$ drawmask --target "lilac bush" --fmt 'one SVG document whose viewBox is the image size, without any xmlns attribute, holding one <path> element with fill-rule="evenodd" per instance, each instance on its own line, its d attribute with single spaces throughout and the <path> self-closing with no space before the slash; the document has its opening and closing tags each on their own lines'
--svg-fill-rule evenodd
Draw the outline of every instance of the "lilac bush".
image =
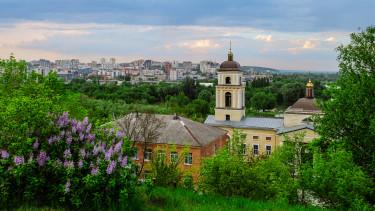
<svg viewBox="0 0 375 211">
<path fill-rule="evenodd" d="M 68 113 L 63 113 L 55 123 L 55 133 L 49 135 L 45 140 L 36 138 L 30 145 L 27 155 L 13 154 L 6 149 L 0 149 L 0 175 L 6 179 L 6 183 L 0 185 L 2 202 L 25 201 L 40 203 L 47 203 L 52 201 L 56 204 L 69 208 L 94 207 L 98 209 L 106 209 L 115 204 L 127 205 L 118 201 L 129 201 L 133 198 L 136 181 L 136 166 L 127 159 L 131 150 L 129 142 L 123 136 L 122 132 L 116 131 L 112 128 L 108 130 L 104 129 L 93 130 L 92 125 L 86 116 L 82 122 L 69 118 Z"/>
</svg>

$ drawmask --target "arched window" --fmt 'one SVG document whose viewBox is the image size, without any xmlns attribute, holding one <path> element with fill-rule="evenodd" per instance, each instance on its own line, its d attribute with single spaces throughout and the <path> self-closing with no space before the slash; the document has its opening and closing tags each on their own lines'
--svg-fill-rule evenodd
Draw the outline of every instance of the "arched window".
<svg viewBox="0 0 375 211">
<path fill-rule="evenodd" d="M 230 92 L 226 92 L 225 95 L 225 107 L 231 107 L 232 100 L 231 96 L 232 97 Z"/>
<path fill-rule="evenodd" d="M 227 84 L 231 84 L 231 78 L 230 77 L 226 77 L 225 80 L 226 85 Z"/>
</svg>

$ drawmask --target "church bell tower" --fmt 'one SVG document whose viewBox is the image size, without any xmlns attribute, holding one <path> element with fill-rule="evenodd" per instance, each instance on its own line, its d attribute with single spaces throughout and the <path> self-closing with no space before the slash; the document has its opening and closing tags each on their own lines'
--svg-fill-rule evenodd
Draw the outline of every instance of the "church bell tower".
<svg viewBox="0 0 375 211">
<path fill-rule="evenodd" d="M 233 54 L 230 47 L 228 54 L 228 60 L 223 62 L 220 66 L 220 68 L 218 71 L 218 84 L 216 87 L 216 99 L 215 116 L 215 120 L 220 121 L 241 121 L 244 116 L 245 118 L 245 84 L 242 83 L 242 78 L 243 76 L 240 70 L 240 64 L 233 60 Z"/>
</svg>

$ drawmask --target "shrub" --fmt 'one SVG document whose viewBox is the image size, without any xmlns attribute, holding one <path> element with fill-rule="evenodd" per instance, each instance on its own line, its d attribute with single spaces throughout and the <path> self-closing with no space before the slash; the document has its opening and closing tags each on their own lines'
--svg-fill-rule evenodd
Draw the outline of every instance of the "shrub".
<svg viewBox="0 0 375 211">
<path fill-rule="evenodd" d="M 90 209 L 129 208 L 131 201 L 134 197 L 136 181 L 136 175 L 135 166 L 128 160 L 128 156 L 131 151 L 129 141 L 125 140 L 121 132 L 115 133 L 112 129 L 93 133 L 87 117 L 82 122 L 69 118 L 66 112 L 55 122 L 56 133 L 51 135 L 47 140 L 37 140 L 33 143 L 29 154 L 13 154 L 18 153 L 7 149 L 1 149 L 0 168 L 0 180 L 1 208 L 9 208 L 19 206 L 21 202 L 39 206 L 45 205 L 52 206 L 59 206 L 69 208 L 79 208 L 90 207 Z"/>
<path fill-rule="evenodd" d="M 373 193 L 374 187 L 371 180 L 360 167 L 354 164 L 351 153 L 348 152 L 342 149 L 331 150 L 331 149 L 326 153 L 321 154 L 316 152 L 314 155 L 314 162 L 310 165 L 306 165 L 302 170 L 302 180 L 304 185 L 307 189 L 311 190 L 313 195 L 326 203 L 326 205 L 333 207 L 344 208 L 362 209 L 367 206 L 367 201 L 373 199 Z"/>
</svg>

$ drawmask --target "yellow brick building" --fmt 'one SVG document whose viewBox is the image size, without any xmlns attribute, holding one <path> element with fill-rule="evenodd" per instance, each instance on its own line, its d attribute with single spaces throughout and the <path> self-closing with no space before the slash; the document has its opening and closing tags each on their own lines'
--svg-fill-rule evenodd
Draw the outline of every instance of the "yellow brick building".
<svg viewBox="0 0 375 211">
<path fill-rule="evenodd" d="M 313 84 L 310 80 L 306 85 L 306 94 L 304 98 L 301 98 L 284 112 L 283 118 L 272 118 L 250 117 L 245 117 L 245 85 L 242 81 L 242 74 L 239 63 L 233 60 L 233 54 L 230 49 L 228 56 L 228 60 L 222 63 L 218 72 L 218 84 L 216 87 L 216 100 L 215 115 L 209 115 L 205 121 L 205 124 L 212 126 L 221 128 L 227 131 L 230 136 L 234 128 L 238 129 L 246 135 L 245 145 L 246 153 L 252 153 L 256 155 L 261 154 L 271 154 L 276 148 L 282 144 L 286 136 L 292 137 L 298 133 L 304 133 L 304 142 L 309 142 L 318 136 L 315 130 L 311 119 L 316 115 L 321 115 L 320 109 L 316 106 L 316 102 L 314 98 L 313 88 Z"/>
</svg>

